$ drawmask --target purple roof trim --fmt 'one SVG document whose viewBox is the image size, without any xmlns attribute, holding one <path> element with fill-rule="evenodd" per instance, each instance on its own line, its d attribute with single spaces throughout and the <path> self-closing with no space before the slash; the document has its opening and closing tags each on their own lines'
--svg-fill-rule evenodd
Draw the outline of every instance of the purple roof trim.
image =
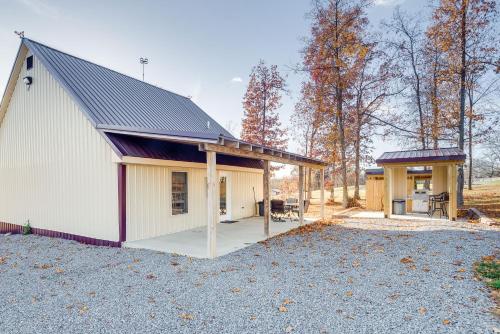
<svg viewBox="0 0 500 334">
<path fill-rule="evenodd" d="M 366 169 L 365 171 L 365 175 L 382 175 L 385 173 L 384 172 L 383 168 L 375 168 L 371 169 Z M 432 170 L 428 169 L 429 170 L 416 170 L 408 169 L 407 172 L 408 175 L 421 174 L 432 174 Z"/>
<path fill-rule="evenodd" d="M 167 160 L 183 161 L 201 163 L 206 163 L 206 153 L 198 150 L 198 145 L 193 145 L 136 136 L 112 133 L 104 133 L 120 152 L 124 156 L 145 158 Z M 263 169 L 263 165 L 260 160 L 217 154 L 217 164 L 251 168 L 259 169 Z"/>
<path fill-rule="evenodd" d="M 466 157 L 465 153 L 457 147 L 453 147 L 451 148 L 428 149 L 426 150 L 415 150 L 403 151 L 387 152 L 383 153 L 376 161 L 377 164 L 391 163 L 412 162 L 420 162 L 443 161 L 464 161 Z"/>
</svg>

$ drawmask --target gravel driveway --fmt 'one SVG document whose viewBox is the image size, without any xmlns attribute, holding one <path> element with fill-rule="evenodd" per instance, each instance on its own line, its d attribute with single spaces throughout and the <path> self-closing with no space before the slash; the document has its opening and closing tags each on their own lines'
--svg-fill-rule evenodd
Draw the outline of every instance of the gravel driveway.
<svg viewBox="0 0 500 334">
<path fill-rule="evenodd" d="M 349 226 L 333 225 L 316 232 L 278 237 L 264 244 L 257 244 L 215 260 L 199 260 L 148 251 L 87 246 L 70 241 L 34 236 L 0 236 L 0 333 L 61 333 L 78 332 L 107 333 L 159 332 L 204 333 L 318 333 L 490 333 L 500 327 L 499 320 L 488 311 L 493 305 L 483 284 L 473 279 L 472 264 L 482 256 L 499 251 L 500 233 L 493 231 L 468 231 L 460 230 L 416 231 L 365 230 L 354 227 L 352 221 Z"/>
</svg>

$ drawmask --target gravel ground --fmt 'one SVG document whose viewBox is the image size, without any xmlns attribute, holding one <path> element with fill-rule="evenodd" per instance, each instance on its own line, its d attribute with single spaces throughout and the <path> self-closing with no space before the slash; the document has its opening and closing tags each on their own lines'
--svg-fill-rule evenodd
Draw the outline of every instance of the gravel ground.
<svg viewBox="0 0 500 334">
<path fill-rule="evenodd" d="M 368 230 L 354 228 L 352 221 L 349 227 L 334 225 L 312 233 L 282 236 L 214 260 L 200 260 L 142 250 L 94 247 L 63 240 L 34 236 L 0 235 L 0 333 L 61 333 L 78 332 L 107 333 L 161 332 L 200 333 L 281 333 L 285 332 L 308 333 L 490 333 L 500 327 L 499 320 L 488 311 L 494 306 L 484 285 L 473 278 L 472 264 L 482 256 L 500 251 L 500 232 L 466 230 L 412 231 Z"/>
</svg>

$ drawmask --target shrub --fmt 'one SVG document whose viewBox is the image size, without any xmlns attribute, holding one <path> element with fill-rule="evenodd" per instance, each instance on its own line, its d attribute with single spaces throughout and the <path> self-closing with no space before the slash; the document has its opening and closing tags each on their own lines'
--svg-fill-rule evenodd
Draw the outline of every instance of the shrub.
<svg viewBox="0 0 500 334">
<path fill-rule="evenodd" d="M 27 235 L 31 234 L 31 227 L 29 221 L 29 219 L 25 225 L 23 225 L 22 229 L 22 233 L 23 235 Z"/>
</svg>

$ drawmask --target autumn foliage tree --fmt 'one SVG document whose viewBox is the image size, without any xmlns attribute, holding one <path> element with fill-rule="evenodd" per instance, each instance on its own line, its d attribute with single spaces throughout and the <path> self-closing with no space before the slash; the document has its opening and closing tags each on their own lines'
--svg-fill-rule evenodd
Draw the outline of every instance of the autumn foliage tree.
<svg viewBox="0 0 500 334">
<path fill-rule="evenodd" d="M 490 67 L 494 70 L 498 70 L 499 63 L 494 25 L 497 16 L 496 3 L 492 0 L 440 0 L 438 5 L 434 10 L 430 30 L 430 34 L 437 42 L 438 49 L 446 56 L 447 67 L 450 78 L 457 83 L 459 108 L 458 109 L 458 147 L 463 150 L 466 142 L 465 130 L 467 87 L 467 79 L 480 74 L 482 68 Z M 459 206 L 463 205 L 464 171 L 463 166 L 459 166 L 457 196 Z M 471 105 L 471 121 L 474 119 Z"/>
<path fill-rule="evenodd" d="M 325 96 L 331 99 L 330 108 L 327 112 L 326 122 L 334 122 L 336 132 L 334 136 L 340 152 L 340 171 L 342 176 L 343 198 L 343 206 L 348 207 L 348 138 L 351 124 L 347 106 L 348 101 L 353 97 L 349 95 L 349 89 L 358 70 L 356 65 L 357 61 L 366 51 L 362 38 L 362 34 L 368 23 L 365 10 L 368 5 L 367 1 L 330 0 L 328 1 L 316 1 L 311 13 L 312 19 L 311 37 L 304 53 L 304 63 L 309 72 L 312 80 L 328 88 L 325 92 Z"/>
<path fill-rule="evenodd" d="M 286 130 L 282 128 L 277 110 L 281 107 L 281 101 L 282 95 L 286 90 L 284 77 L 279 73 L 276 65 L 267 66 L 263 60 L 260 60 L 258 64 L 252 69 L 248 86 L 243 99 L 244 115 L 242 123 L 241 139 L 253 143 L 284 150 L 287 148 Z"/>
</svg>

